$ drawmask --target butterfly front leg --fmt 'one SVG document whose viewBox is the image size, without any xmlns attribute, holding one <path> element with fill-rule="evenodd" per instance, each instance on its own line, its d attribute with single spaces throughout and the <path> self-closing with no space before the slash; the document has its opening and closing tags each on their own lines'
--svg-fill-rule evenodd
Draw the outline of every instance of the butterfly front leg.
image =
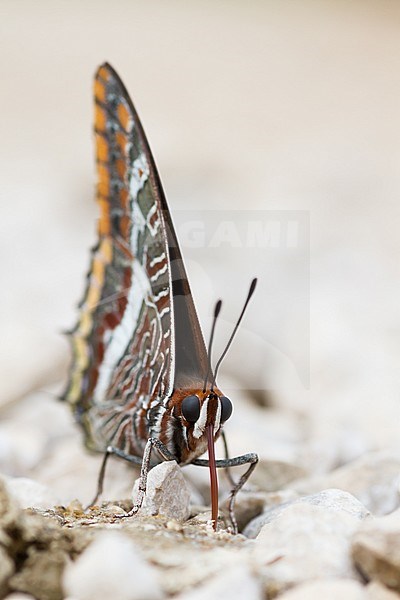
<svg viewBox="0 0 400 600">
<path fill-rule="evenodd" d="M 142 505 L 146 491 L 147 485 L 147 478 L 150 467 L 151 455 L 154 448 L 158 451 L 162 458 L 166 461 L 176 461 L 176 458 L 158 438 L 152 437 L 147 440 L 142 460 L 141 458 L 141 470 L 139 482 L 139 489 L 133 508 L 125 515 L 115 515 L 120 518 L 124 518 L 132 516 L 138 512 Z"/>
<path fill-rule="evenodd" d="M 235 499 L 238 493 L 247 481 L 257 465 L 259 459 L 257 454 L 253 453 L 250 453 L 236 457 L 220 460 L 216 460 L 216 467 L 221 468 L 228 469 L 235 466 L 239 466 L 249 464 L 249 467 L 234 486 L 230 493 L 229 506 L 229 515 L 232 525 L 234 533 L 238 533 L 237 523 L 234 512 Z M 190 464 L 207 467 L 209 466 L 209 461 L 205 459 L 196 459 Z"/>
<path fill-rule="evenodd" d="M 95 505 L 99 497 L 102 493 L 106 467 L 109 457 L 113 455 L 132 463 L 141 466 L 141 470 L 139 482 L 139 491 L 133 507 L 126 515 L 116 515 L 116 517 L 123 518 L 135 515 L 141 507 L 146 492 L 148 471 L 150 467 L 151 455 L 153 449 L 155 447 L 164 460 L 169 461 L 176 460 L 175 456 L 169 451 L 165 445 L 156 438 L 151 437 L 147 441 L 144 452 L 143 457 L 128 454 L 121 450 L 113 446 L 108 446 L 103 459 L 99 474 L 96 494 L 89 506 Z"/>
</svg>

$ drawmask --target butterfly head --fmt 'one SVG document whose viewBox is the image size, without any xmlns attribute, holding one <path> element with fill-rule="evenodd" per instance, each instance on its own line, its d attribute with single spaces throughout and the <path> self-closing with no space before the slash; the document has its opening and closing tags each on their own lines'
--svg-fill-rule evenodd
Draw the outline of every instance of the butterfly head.
<svg viewBox="0 0 400 600">
<path fill-rule="evenodd" d="M 207 448 L 208 454 L 211 489 L 212 519 L 215 530 L 218 517 L 218 481 L 217 476 L 214 443 L 221 430 L 221 426 L 229 419 L 233 411 L 233 407 L 231 402 L 219 389 L 215 388 L 209 391 L 195 390 L 189 394 L 184 396 L 180 405 L 182 425 L 185 427 L 187 446 L 203 453 Z"/>
<path fill-rule="evenodd" d="M 204 434 L 207 427 L 212 426 L 214 435 L 217 435 L 222 424 L 229 419 L 233 411 L 233 407 L 230 399 L 215 390 L 209 393 L 200 392 L 186 396 L 183 400 L 181 406 L 181 413 L 187 429 L 191 429 L 192 437 L 199 440 Z"/>
</svg>

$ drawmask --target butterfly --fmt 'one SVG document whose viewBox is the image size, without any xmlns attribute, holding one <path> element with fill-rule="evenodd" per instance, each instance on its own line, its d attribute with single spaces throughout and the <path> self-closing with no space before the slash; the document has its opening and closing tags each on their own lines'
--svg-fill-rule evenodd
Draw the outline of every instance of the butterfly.
<svg viewBox="0 0 400 600">
<path fill-rule="evenodd" d="M 94 84 L 95 106 L 95 135 L 97 170 L 97 200 L 100 211 L 98 223 L 98 241 L 92 250 L 90 269 L 77 323 L 71 334 L 73 360 L 65 395 L 85 433 L 87 448 L 105 453 L 99 477 L 97 499 L 102 490 L 107 459 L 111 453 L 141 466 L 139 494 L 128 516 L 135 514 L 143 503 L 149 466 L 164 460 L 175 460 L 179 465 L 194 464 L 210 467 L 210 475 L 213 527 L 217 528 L 218 510 L 218 491 L 217 468 L 248 464 L 248 469 L 232 489 L 229 508 L 234 530 L 236 526 L 233 509 L 235 497 L 255 467 L 258 459 L 255 453 L 216 461 L 214 446 L 232 412 L 232 403 L 216 385 L 216 375 L 222 356 L 213 374 L 210 358 L 215 322 L 221 307 L 221 301 L 216 305 L 210 345 L 207 352 L 174 227 L 156 167 L 143 128 L 124 85 L 113 68 L 105 62 L 97 71 Z M 253 280 L 244 308 L 225 352 L 229 347 L 255 287 Z M 198 458 L 208 450 L 208 460 Z"/>
</svg>

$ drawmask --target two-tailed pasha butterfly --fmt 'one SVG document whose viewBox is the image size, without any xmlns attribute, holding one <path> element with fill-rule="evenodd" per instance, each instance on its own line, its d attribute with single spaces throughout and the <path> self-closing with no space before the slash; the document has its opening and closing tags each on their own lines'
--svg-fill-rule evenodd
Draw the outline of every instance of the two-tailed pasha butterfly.
<svg viewBox="0 0 400 600">
<path fill-rule="evenodd" d="M 138 497 L 127 517 L 135 514 L 143 503 L 149 466 L 164 460 L 175 460 L 179 465 L 192 464 L 209 467 L 210 473 L 213 525 L 216 530 L 218 515 L 218 485 L 216 468 L 248 464 L 248 469 L 232 489 L 229 508 L 234 530 L 236 526 L 233 510 L 235 497 L 253 470 L 258 460 L 256 453 L 216 461 L 213 442 L 222 434 L 223 423 L 231 416 L 232 404 L 217 386 L 215 381 L 220 359 L 213 374 L 201 330 L 176 235 L 158 174 L 144 131 L 124 85 L 111 66 L 104 63 L 95 75 L 95 132 L 98 176 L 97 199 L 100 209 L 97 245 L 92 249 L 91 264 L 77 324 L 71 334 L 73 358 L 68 386 L 65 395 L 85 433 L 86 446 L 105 453 L 99 478 L 97 498 L 101 492 L 107 457 L 113 454 L 142 466 Z M 254 279 L 244 307 L 227 347 L 227 351 L 255 287 Z M 220 301 L 216 306 L 211 338 L 221 305 Z M 209 460 L 198 459 L 208 449 Z"/>
</svg>

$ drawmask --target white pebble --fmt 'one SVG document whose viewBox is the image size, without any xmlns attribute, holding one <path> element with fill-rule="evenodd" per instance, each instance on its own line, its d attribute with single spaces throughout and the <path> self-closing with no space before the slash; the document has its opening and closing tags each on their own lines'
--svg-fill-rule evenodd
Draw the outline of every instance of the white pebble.
<svg viewBox="0 0 400 600">
<path fill-rule="evenodd" d="M 63 587 L 66 595 L 78 600 L 157 600 L 163 597 L 155 570 L 142 558 L 133 542 L 124 534 L 111 531 L 103 531 L 98 534 L 93 542 L 74 563 L 70 563 L 65 570 L 63 580 Z"/>
</svg>

